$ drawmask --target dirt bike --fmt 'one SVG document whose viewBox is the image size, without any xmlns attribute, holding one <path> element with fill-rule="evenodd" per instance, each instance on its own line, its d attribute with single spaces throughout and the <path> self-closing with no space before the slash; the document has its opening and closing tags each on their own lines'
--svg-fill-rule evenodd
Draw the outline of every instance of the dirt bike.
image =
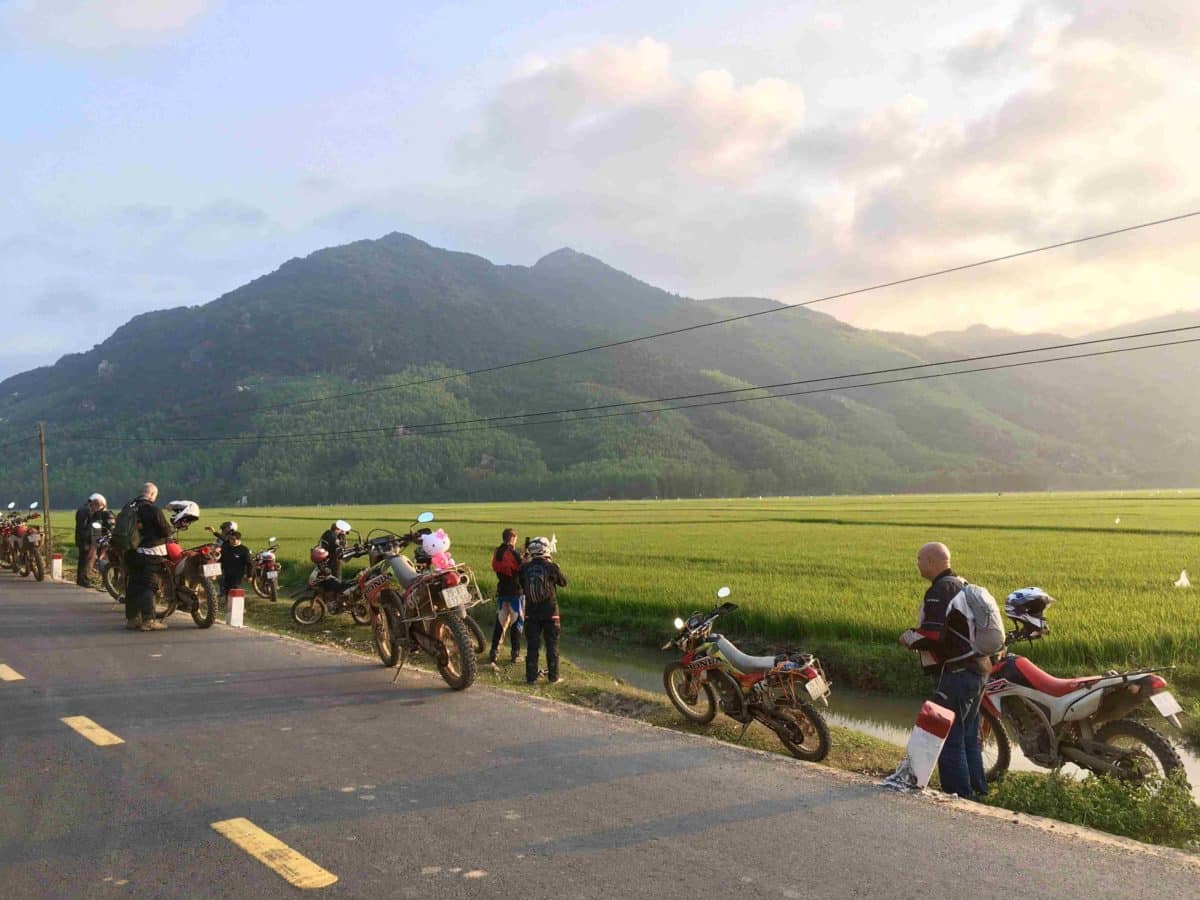
<svg viewBox="0 0 1200 900">
<path fill-rule="evenodd" d="M 830 749 L 829 727 L 820 712 L 813 705 L 813 701 L 828 703 L 830 688 L 818 660 L 809 654 L 796 653 L 756 657 L 745 654 L 723 635 L 711 633 L 717 619 L 737 609 L 735 604 L 726 602 L 707 613 L 693 613 L 686 622 L 678 617 L 674 623 L 678 633 L 662 648 L 682 651 L 683 658 L 664 667 L 663 680 L 667 695 L 677 710 L 689 721 L 701 725 L 711 723 L 719 709 L 743 725 L 743 735 L 751 722 L 757 721 L 769 728 L 793 756 L 808 761 L 823 761 Z M 717 599 L 726 599 L 730 593 L 728 588 L 719 589 Z"/>
<path fill-rule="evenodd" d="M 124 564 L 120 554 L 110 552 L 111 534 L 106 532 L 100 522 L 93 522 L 91 526 L 93 533 L 93 543 L 95 547 L 95 560 L 104 588 L 115 602 L 123 603 L 127 578 L 124 569 Z"/>
<path fill-rule="evenodd" d="M 166 619 L 179 609 L 189 612 L 196 626 L 202 629 L 210 628 L 215 621 L 219 604 L 220 548 L 213 542 L 185 549 L 173 541 L 167 544 L 167 557 L 147 556 L 145 562 L 152 567 L 151 574 L 156 584 L 155 601 L 155 616 L 160 620 Z M 176 523 L 177 531 L 185 531 L 190 522 Z M 186 501 L 172 501 L 167 508 L 185 505 Z M 186 504 L 191 506 L 198 516 L 198 508 L 193 504 Z"/>
<path fill-rule="evenodd" d="M 482 655 L 487 648 L 487 638 L 482 628 L 471 614 L 464 610 L 463 615 L 463 620 L 471 637 L 476 655 Z M 431 560 L 418 545 L 414 552 L 414 563 L 417 571 L 422 573 L 432 571 Z"/>
<path fill-rule="evenodd" d="M 16 506 L 15 502 L 10 502 L 2 520 L 0 518 L 0 567 L 13 570 L 17 541 L 12 539 L 22 514 L 14 511 Z"/>
<path fill-rule="evenodd" d="M 327 615 L 335 615 L 349 611 L 356 624 L 363 625 L 371 624 L 371 617 L 369 607 L 360 590 L 358 578 L 338 579 L 322 564 L 312 570 L 305 585 L 291 595 L 294 600 L 290 613 L 294 622 L 305 627 L 318 624 Z M 344 549 L 339 556 L 344 561 L 368 554 L 368 548 L 357 540 L 354 544 Z"/>
<path fill-rule="evenodd" d="M 38 526 L 29 524 L 33 520 L 41 517 L 37 509 L 39 503 L 35 502 L 30 505 L 30 512 L 19 518 L 12 532 L 15 543 L 13 550 L 13 571 L 23 577 L 33 575 L 36 581 L 43 581 L 45 576 L 42 548 L 43 536 Z"/>
<path fill-rule="evenodd" d="M 466 610 L 485 601 L 468 566 L 458 565 L 454 569 L 420 572 L 402 552 L 407 546 L 420 542 L 421 535 L 415 526 L 433 521 L 433 513 L 421 513 L 405 535 L 379 530 L 368 534 L 369 566 L 358 576 L 361 590 L 370 607 L 373 641 L 378 655 L 385 666 L 397 668 L 397 677 L 409 654 L 422 651 L 432 658 L 446 683 L 455 690 L 464 690 L 474 682 L 477 672 L 476 653 L 465 620 Z"/>
<path fill-rule="evenodd" d="M 278 598 L 278 580 L 283 567 L 277 560 L 278 547 L 276 538 L 272 536 L 268 542 L 268 547 L 252 555 L 250 572 L 248 574 L 250 585 L 257 595 L 272 602 L 276 602 Z"/>
<path fill-rule="evenodd" d="M 988 782 L 998 779 L 1008 770 L 1011 759 L 1010 733 L 1015 736 L 1027 760 L 1041 768 L 1056 769 L 1068 762 L 1093 773 L 1132 781 L 1184 772 L 1183 763 L 1169 739 L 1145 722 L 1127 716 L 1148 701 L 1178 729 L 1181 706 L 1167 689 L 1167 681 L 1156 673 L 1173 667 L 1148 668 L 1127 672 L 1108 671 L 1102 675 L 1062 679 L 1046 673 L 1027 658 L 1009 652 L 1008 648 L 1019 640 L 1038 640 L 1049 628 L 1018 622 L 1018 628 L 1008 634 L 1004 655 L 992 671 L 985 686 L 980 719 L 980 734 Z"/>
</svg>

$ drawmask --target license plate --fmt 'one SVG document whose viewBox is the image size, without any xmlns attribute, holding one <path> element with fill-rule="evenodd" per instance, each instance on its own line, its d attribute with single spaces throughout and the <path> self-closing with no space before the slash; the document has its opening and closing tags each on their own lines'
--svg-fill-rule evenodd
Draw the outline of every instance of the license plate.
<svg viewBox="0 0 1200 900">
<path fill-rule="evenodd" d="M 813 699 L 821 699 L 831 692 L 824 678 L 819 675 L 806 683 L 806 688 L 808 692 Z"/>
<path fill-rule="evenodd" d="M 1165 717 L 1169 717 L 1178 714 L 1184 710 L 1172 693 L 1165 691 L 1156 694 L 1151 697 L 1151 701 L 1161 714 Z"/>
<path fill-rule="evenodd" d="M 278 570 L 270 570 L 266 572 L 266 576 L 268 580 L 278 580 Z"/>
<path fill-rule="evenodd" d="M 216 578 L 220 576 L 221 572 L 221 568 L 220 563 L 209 563 L 204 565 L 203 566 L 203 575 L 207 578 Z"/>
<path fill-rule="evenodd" d="M 457 607 L 469 601 L 470 595 L 468 588 L 464 585 L 459 585 L 442 589 L 442 597 L 444 602 L 447 607 Z"/>
</svg>

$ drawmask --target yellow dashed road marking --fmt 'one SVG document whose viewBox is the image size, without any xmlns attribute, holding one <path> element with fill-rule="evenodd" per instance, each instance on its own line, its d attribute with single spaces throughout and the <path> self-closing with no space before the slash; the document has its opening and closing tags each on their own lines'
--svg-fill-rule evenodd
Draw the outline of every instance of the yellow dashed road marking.
<svg viewBox="0 0 1200 900">
<path fill-rule="evenodd" d="M 99 725 L 89 718 L 84 716 L 63 717 L 61 721 L 98 746 L 107 746 L 125 743 L 122 739 Z"/>
<path fill-rule="evenodd" d="M 0 664 L 0 681 L 11 681 L 24 680 L 24 677 L 7 665 L 3 664 Z"/>
<path fill-rule="evenodd" d="M 322 868 L 260 828 L 244 817 L 212 823 L 211 827 L 249 854 L 270 868 L 294 886 L 303 889 L 323 888 L 337 882 L 337 876 Z"/>
</svg>

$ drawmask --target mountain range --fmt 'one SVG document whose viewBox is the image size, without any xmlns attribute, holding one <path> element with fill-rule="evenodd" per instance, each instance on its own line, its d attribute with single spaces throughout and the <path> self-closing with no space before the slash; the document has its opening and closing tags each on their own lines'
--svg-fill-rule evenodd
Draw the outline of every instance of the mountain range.
<svg viewBox="0 0 1200 900">
<path fill-rule="evenodd" d="M 1200 477 L 1200 404 L 1194 395 L 1200 352 L 1192 345 L 853 389 L 845 382 L 817 381 L 780 390 L 821 392 L 781 399 L 616 416 L 610 405 L 887 370 L 1068 342 L 1063 336 L 1018 334 L 979 327 L 921 337 L 854 328 L 826 314 L 761 298 L 688 299 L 654 287 L 582 253 L 561 249 L 528 266 L 501 265 L 395 233 L 311 253 L 201 306 L 160 310 L 136 316 L 96 347 L 0 382 L 0 444 L 26 433 L 34 421 L 46 421 L 54 502 L 70 503 L 94 489 L 122 497 L 147 478 L 206 503 L 318 503 L 1047 489 L 1191 485 Z M 460 373 L 764 310 L 775 312 L 715 327 L 468 377 Z M 0 454 L 0 483 L 33 493 L 38 464 L 32 448 Z M 1088 337 L 1200 325 L 1200 313 L 1180 313 Z M 584 420 L 480 422 L 491 417 L 593 407 Z M 920 369 L 867 376 L 858 381 L 890 380 L 923 374 Z M 292 405 L 293 401 L 350 393 L 348 398 Z M 685 401 L 692 403 L 760 395 L 752 392 Z M 1007 356 L 973 365 L 1002 365 L 1015 360 Z M 421 435 L 429 423 L 448 423 Z"/>
</svg>

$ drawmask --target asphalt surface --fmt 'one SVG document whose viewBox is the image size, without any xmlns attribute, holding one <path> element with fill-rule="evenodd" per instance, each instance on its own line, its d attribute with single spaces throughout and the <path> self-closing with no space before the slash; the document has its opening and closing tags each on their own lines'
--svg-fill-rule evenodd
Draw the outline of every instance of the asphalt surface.
<svg viewBox="0 0 1200 900">
<path fill-rule="evenodd" d="M 482 686 L 454 694 L 435 675 L 406 673 L 393 685 L 391 671 L 364 659 L 243 628 L 196 629 L 187 616 L 175 615 L 165 633 L 124 632 L 122 613 L 105 595 L 62 585 L 25 582 L 0 572 L 0 662 L 23 680 L 0 680 L 0 897 L 268 897 L 296 895 L 300 890 L 211 827 L 216 822 L 244 817 L 338 879 L 313 893 L 361 897 L 442 897 L 581 898 L 709 896 L 766 897 L 1195 897 L 1200 891 L 1200 871 L 1171 854 L 1132 851 L 892 792 L 827 770 Z M 124 743 L 98 747 L 61 720 L 84 715 Z"/>
</svg>

